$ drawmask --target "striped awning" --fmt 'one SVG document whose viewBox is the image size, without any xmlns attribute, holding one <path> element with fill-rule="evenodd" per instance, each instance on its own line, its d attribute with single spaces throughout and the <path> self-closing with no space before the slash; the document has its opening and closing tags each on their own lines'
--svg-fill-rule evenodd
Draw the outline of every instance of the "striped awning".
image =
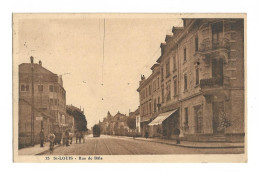
<svg viewBox="0 0 260 175">
<path fill-rule="evenodd" d="M 173 114 L 177 111 L 177 109 L 175 110 L 159 114 L 152 122 L 148 124 L 149 126 L 158 125 L 162 124 L 162 122 Z"/>
</svg>

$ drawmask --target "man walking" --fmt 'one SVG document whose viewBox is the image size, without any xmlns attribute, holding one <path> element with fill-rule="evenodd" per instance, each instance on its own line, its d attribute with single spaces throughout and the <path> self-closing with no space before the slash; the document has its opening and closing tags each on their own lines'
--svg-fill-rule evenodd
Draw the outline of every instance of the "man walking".
<svg viewBox="0 0 260 175">
<path fill-rule="evenodd" d="M 40 147 L 43 147 L 44 145 L 44 133 L 42 129 L 40 132 Z"/>
</svg>

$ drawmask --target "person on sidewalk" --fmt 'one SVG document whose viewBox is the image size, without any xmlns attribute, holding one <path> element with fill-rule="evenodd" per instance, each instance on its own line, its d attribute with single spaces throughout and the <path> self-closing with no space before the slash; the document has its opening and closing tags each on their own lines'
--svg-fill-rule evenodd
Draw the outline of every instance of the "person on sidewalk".
<svg viewBox="0 0 260 175">
<path fill-rule="evenodd" d="M 69 131 L 67 129 L 65 133 L 66 142 L 66 146 L 70 146 L 69 143 Z"/>
<path fill-rule="evenodd" d="M 85 134 L 83 130 L 81 133 L 81 137 L 83 141 L 84 144 L 85 142 Z"/>
<path fill-rule="evenodd" d="M 40 132 L 40 147 L 43 147 L 44 145 L 44 133 L 42 129 Z"/>
<path fill-rule="evenodd" d="M 54 147 L 55 135 L 51 132 L 48 137 L 48 139 L 50 142 L 50 153 L 53 153 Z"/>
<path fill-rule="evenodd" d="M 180 129 L 176 128 L 175 130 L 176 140 L 176 144 L 180 144 L 180 136 L 179 138 L 180 133 Z"/>
<path fill-rule="evenodd" d="M 148 131 L 146 131 L 145 134 L 145 138 L 147 139 L 149 135 Z"/>
</svg>

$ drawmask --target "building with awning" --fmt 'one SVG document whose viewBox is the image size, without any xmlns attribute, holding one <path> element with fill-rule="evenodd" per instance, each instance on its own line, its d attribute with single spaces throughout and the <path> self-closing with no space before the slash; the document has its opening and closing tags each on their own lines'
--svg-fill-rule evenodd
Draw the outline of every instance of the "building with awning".
<svg viewBox="0 0 260 175">
<path fill-rule="evenodd" d="M 178 109 L 176 109 L 174 110 L 169 111 L 162 113 L 161 113 L 153 120 L 148 124 L 150 133 L 150 136 L 155 137 L 164 137 L 169 138 L 174 137 L 174 130 L 177 128 L 179 128 L 179 118 Z"/>
<path fill-rule="evenodd" d="M 161 50 L 161 55 L 152 67 L 152 74 L 146 78 L 142 74 L 138 89 L 140 104 L 141 134 L 149 132 L 149 137 L 155 137 L 160 136 L 171 138 L 175 132 L 174 128 L 179 129 L 180 136 L 182 140 L 197 141 L 221 141 L 244 142 L 245 130 L 245 107 L 244 50 L 244 19 L 237 19 L 233 18 L 227 19 L 197 19 L 183 18 L 183 26 L 173 26 L 171 35 L 166 35 L 165 42 L 160 44 Z M 145 123 L 146 119 L 151 119 L 147 124 Z"/>
<path fill-rule="evenodd" d="M 172 115 L 174 113 L 178 110 L 176 108 L 176 110 L 163 113 L 159 114 L 152 122 L 148 124 L 149 126 L 158 125 L 162 124 L 162 122 Z"/>
</svg>

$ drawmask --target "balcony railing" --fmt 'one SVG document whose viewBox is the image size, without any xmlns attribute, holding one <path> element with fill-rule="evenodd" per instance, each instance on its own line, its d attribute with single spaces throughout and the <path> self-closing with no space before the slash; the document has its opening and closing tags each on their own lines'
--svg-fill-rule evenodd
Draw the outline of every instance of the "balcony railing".
<svg viewBox="0 0 260 175">
<path fill-rule="evenodd" d="M 223 76 L 225 77 L 215 78 L 216 77 L 205 79 L 201 79 L 200 82 L 200 87 L 203 88 L 208 88 L 217 87 L 224 86 L 228 86 L 230 81 L 229 78 L 230 77 Z"/>
<path fill-rule="evenodd" d="M 224 38 L 220 40 L 213 40 L 209 38 L 205 38 L 200 44 L 199 51 L 200 52 L 208 51 L 217 49 L 224 48 L 228 49 L 229 47 L 229 40 L 226 38 Z"/>
</svg>

